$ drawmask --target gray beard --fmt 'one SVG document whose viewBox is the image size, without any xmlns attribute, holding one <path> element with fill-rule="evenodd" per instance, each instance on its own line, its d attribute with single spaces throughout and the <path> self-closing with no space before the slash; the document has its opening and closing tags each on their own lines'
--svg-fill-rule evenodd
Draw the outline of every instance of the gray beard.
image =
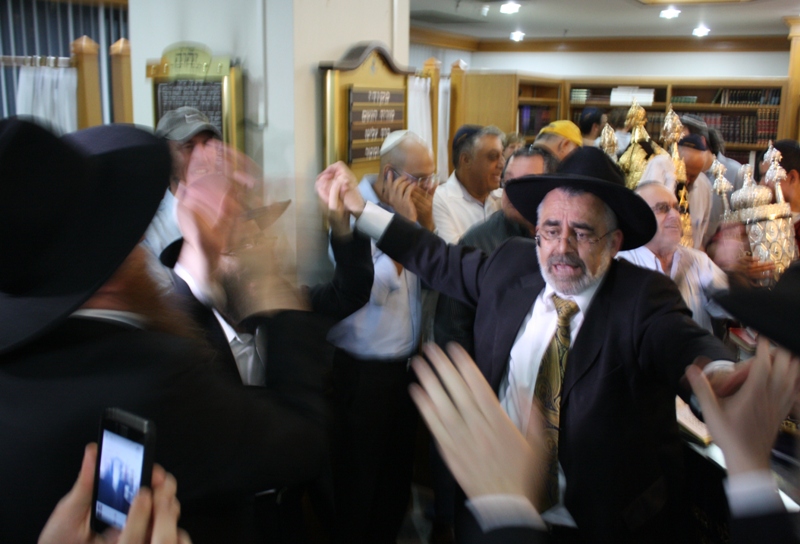
<svg viewBox="0 0 800 544">
<path fill-rule="evenodd" d="M 560 294 L 573 296 L 579 294 L 596 285 L 601 281 L 611 264 L 612 258 L 609 251 L 605 252 L 602 260 L 596 272 L 592 274 L 587 270 L 582 260 L 580 264 L 583 274 L 576 279 L 567 281 L 562 281 L 551 275 L 548 269 L 552 262 L 563 258 L 562 256 L 556 255 L 551 255 L 549 263 L 543 263 L 539 247 L 537 247 L 537 257 L 539 261 L 540 269 L 541 273 L 547 284 L 553 287 Z M 569 264 L 578 264 L 577 261 Z"/>
</svg>

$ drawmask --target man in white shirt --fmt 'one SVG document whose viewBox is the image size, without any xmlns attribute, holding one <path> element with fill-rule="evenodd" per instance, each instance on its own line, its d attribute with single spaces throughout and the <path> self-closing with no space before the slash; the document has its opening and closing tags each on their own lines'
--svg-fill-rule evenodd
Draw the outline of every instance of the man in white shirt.
<svg viewBox="0 0 800 544">
<path fill-rule="evenodd" d="M 730 362 L 731 354 L 721 343 L 688 319 L 688 312 L 673 282 L 662 275 L 612 259 L 620 248 L 634 249 L 650 240 L 656 231 L 655 218 L 644 201 L 621 185 L 576 176 L 542 175 L 523 178 L 506 188 L 511 201 L 524 217 L 537 224 L 537 242 L 513 237 L 488 257 L 475 249 L 451 246 L 366 202 L 353 189 L 354 179 L 341 164 L 329 168 L 328 176 L 349 178 L 345 204 L 358 218 L 356 227 L 381 242 L 377 245 L 420 274 L 434 288 L 476 307 L 475 338 L 476 363 L 517 426 L 525 430 L 534 396 L 547 406 L 551 449 L 557 444 L 557 464 L 548 463 L 548 507 L 543 515 L 557 531 L 579 541 L 674 542 L 682 519 L 681 459 L 673 401 L 686 366 L 718 360 Z M 331 191 L 323 173 L 317 184 L 322 195 Z M 722 385 L 729 385 L 728 375 L 713 372 L 714 365 L 708 369 Z"/>
<path fill-rule="evenodd" d="M 403 520 L 410 494 L 414 439 L 417 417 L 407 391 L 410 382 L 409 359 L 418 349 L 421 331 L 421 282 L 415 275 L 372 244 L 374 276 L 370 300 L 365 306 L 333 327 L 327 339 L 338 348 L 334 361 L 334 438 L 333 461 L 336 516 L 334 541 L 340 544 L 365 544 L 394 542 Z M 429 146 L 411 131 L 395 131 L 388 136 L 381 147 L 380 170 L 377 175 L 367 175 L 358 186 L 359 196 L 377 207 L 397 213 L 429 230 L 433 229 L 431 196 L 426 189 L 434 176 L 435 166 Z"/>
<path fill-rule="evenodd" d="M 496 211 L 500 209 L 502 191 L 499 187 L 505 162 L 503 155 L 503 132 L 493 126 L 483 127 L 475 125 L 463 125 L 457 132 L 453 141 L 453 161 L 456 168 L 447 181 L 436 190 L 433 201 L 433 217 L 438 235 L 448 243 L 455 243 L 472 226 L 483 222 Z"/>
<path fill-rule="evenodd" d="M 689 135 L 681 139 L 678 144 L 680 155 L 685 164 L 686 170 L 688 197 L 692 229 L 693 247 L 700 250 L 704 249 L 703 243 L 709 225 L 712 202 L 712 184 L 703 172 L 706 159 L 707 146 L 701 137 L 697 135 Z M 640 183 L 651 181 L 658 181 L 666 185 L 668 189 L 674 191 L 676 187 L 676 178 L 672 160 L 668 155 L 660 154 L 651 158 L 642 175 Z"/>
<path fill-rule="evenodd" d="M 657 234 L 645 245 L 633 250 L 619 252 L 616 256 L 639 266 L 660 272 L 670 277 L 676 284 L 695 321 L 704 328 L 713 333 L 711 317 L 723 318 L 727 315 L 710 299 L 714 293 L 728 290 L 728 277 L 704 252 L 680 246 L 681 232 L 679 205 L 674 193 L 657 181 L 640 183 L 635 192 L 641 196 L 654 212 L 658 226 Z"/>
</svg>

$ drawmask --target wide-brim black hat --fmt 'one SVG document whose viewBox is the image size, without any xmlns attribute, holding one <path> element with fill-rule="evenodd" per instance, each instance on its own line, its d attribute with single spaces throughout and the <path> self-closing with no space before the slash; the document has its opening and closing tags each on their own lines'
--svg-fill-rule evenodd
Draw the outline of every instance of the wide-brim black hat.
<svg viewBox="0 0 800 544">
<path fill-rule="evenodd" d="M 800 261 L 787 268 L 773 289 L 759 288 L 748 288 L 732 286 L 729 292 L 715 296 L 715 300 L 736 319 L 796 354 L 800 354 L 800 336 L 795 318 L 800 310 Z"/>
<path fill-rule="evenodd" d="M 593 194 L 609 206 L 616 216 L 619 228 L 623 234 L 622 250 L 635 249 L 649 242 L 656 233 L 657 227 L 655 217 L 651 209 L 641 197 L 624 186 L 597 178 L 571 174 L 545 174 L 524 176 L 507 185 L 505 190 L 513 206 L 529 221 L 536 225 L 538 206 L 550 191 L 560 188 L 569 188 Z"/>
<path fill-rule="evenodd" d="M 59 138 L 36 124 L 16 118 L 0 121 L 0 223 L 0 354 L 29 342 L 67 317 L 87 300 L 110 278 L 138 243 L 146 230 L 168 185 L 172 162 L 167 144 L 150 133 L 129 125 L 110 125 L 91 128 Z"/>
</svg>

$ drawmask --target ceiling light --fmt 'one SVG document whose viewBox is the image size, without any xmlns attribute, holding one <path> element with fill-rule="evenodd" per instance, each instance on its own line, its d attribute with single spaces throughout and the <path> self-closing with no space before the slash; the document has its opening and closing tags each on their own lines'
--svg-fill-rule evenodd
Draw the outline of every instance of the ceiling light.
<svg viewBox="0 0 800 544">
<path fill-rule="evenodd" d="M 519 31 L 515 31 L 510 34 L 510 39 L 514 41 L 518 42 L 522 41 L 525 34 L 524 32 Z"/>
<path fill-rule="evenodd" d="M 500 12 L 504 14 L 513 14 L 518 12 L 520 8 L 520 4 L 510 1 L 500 6 Z"/>
<path fill-rule="evenodd" d="M 692 34 L 695 36 L 699 37 L 703 37 L 708 35 L 710 31 L 711 30 L 702 24 L 693 30 Z"/>
<path fill-rule="evenodd" d="M 490 10 L 490 6 L 488 5 L 483 5 L 481 11 L 482 16 L 488 16 L 489 10 Z"/>
<path fill-rule="evenodd" d="M 681 12 L 681 11 L 672 7 L 668 9 L 663 10 L 659 13 L 661 18 L 670 19 L 677 18 Z"/>
</svg>

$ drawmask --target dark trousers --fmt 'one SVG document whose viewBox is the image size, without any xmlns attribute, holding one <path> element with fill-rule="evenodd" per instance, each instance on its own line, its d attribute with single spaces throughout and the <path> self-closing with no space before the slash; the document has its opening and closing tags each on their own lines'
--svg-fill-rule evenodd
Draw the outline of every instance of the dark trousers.
<svg viewBox="0 0 800 544">
<path fill-rule="evenodd" d="M 417 412 L 407 390 L 412 377 L 406 359 L 390 361 L 372 361 L 358 360 L 337 349 L 333 369 L 334 396 L 333 470 L 336 516 L 334 541 L 339 544 L 394 544 L 409 502 Z"/>
</svg>

